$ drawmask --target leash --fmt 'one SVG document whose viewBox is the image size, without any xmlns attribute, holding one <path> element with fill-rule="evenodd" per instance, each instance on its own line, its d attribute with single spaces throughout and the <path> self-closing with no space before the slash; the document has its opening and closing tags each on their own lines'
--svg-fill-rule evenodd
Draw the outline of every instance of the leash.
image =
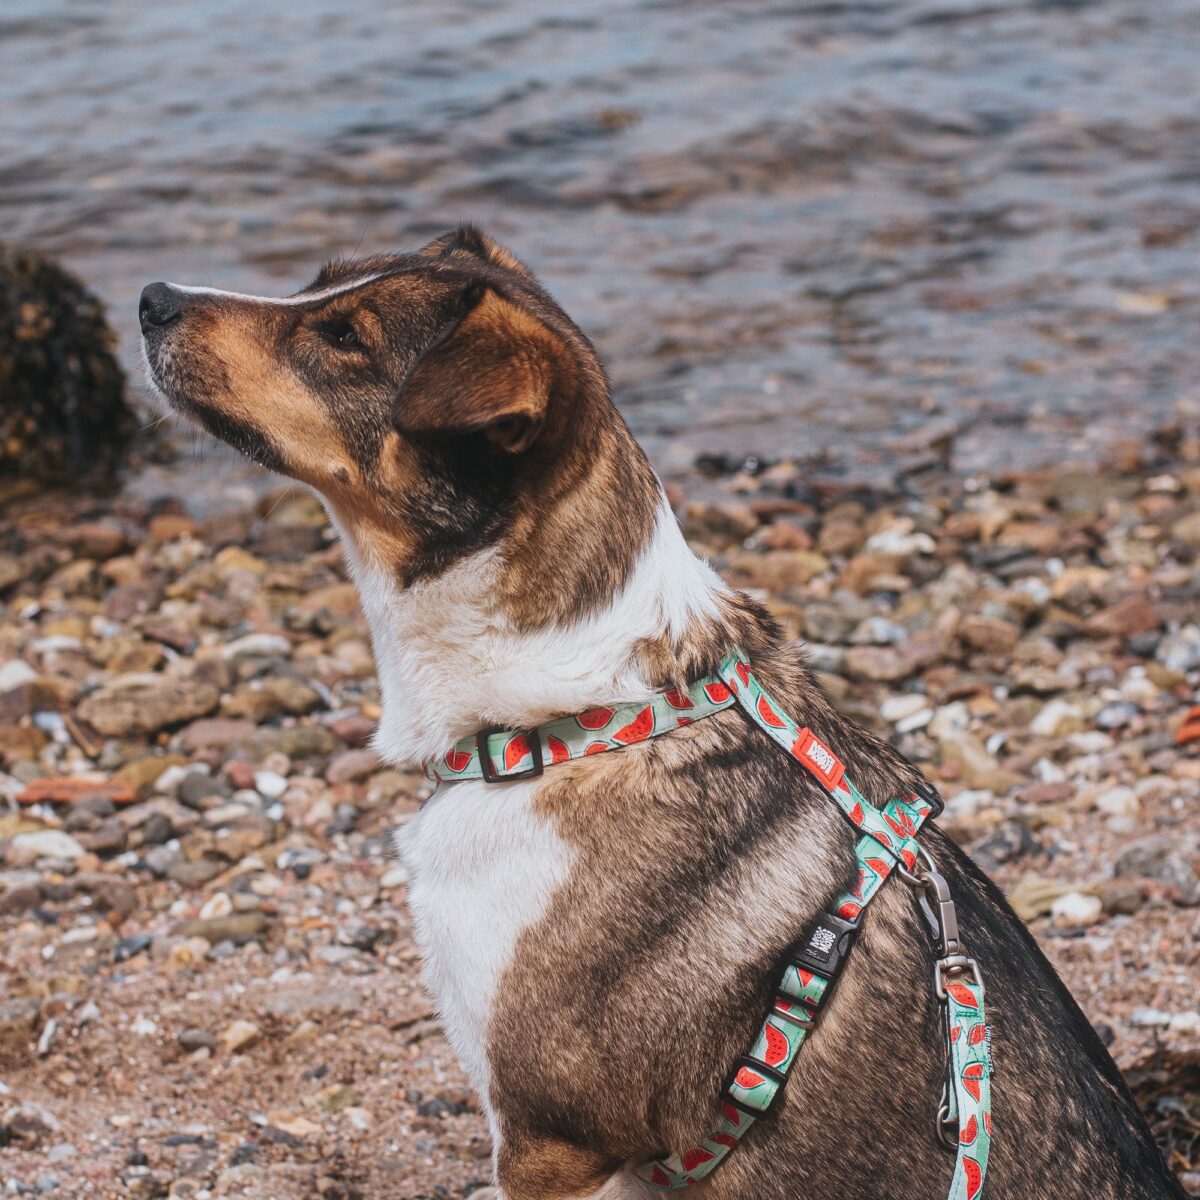
<svg viewBox="0 0 1200 1200">
<path fill-rule="evenodd" d="M 801 1046 L 811 1033 L 853 947 L 867 906 L 894 870 L 914 889 L 937 954 L 933 980 L 946 1042 L 946 1075 L 935 1121 L 940 1141 L 957 1155 L 947 1200 L 977 1200 L 984 1186 L 991 1139 L 991 1045 L 984 1007 L 985 988 L 976 962 L 962 951 L 954 903 L 946 880 L 916 838 L 923 823 L 942 810 L 933 788 L 890 801 L 880 810 L 869 804 L 845 774 L 844 765 L 812 731 L 795 723 L 761 686 L 738 650 L 728 654 L 715 675 L 654 696 L 648 703 L 597 708 L 523 731 L 487 729 L 457 743 L 439 759 L 426 764 L 427 775 L 440 782 L 476 778 L 495 783 L 540 776 L 547 766 L 617 749 L 661 735 L 737 704 L 786 752 L 814 776 L 860 835 L 855 846 L 859 877 L 788 951 L 775 1000 L 748 1054 L 738 1059 L 722 1091 L 720 1124 L 698 1145 L 639 1166 L 636 1175 L 662 1191 L 683 1188 L 709 1176 L 739 1143 L 755 1122 L 771 1116 Z"/>
</svg>

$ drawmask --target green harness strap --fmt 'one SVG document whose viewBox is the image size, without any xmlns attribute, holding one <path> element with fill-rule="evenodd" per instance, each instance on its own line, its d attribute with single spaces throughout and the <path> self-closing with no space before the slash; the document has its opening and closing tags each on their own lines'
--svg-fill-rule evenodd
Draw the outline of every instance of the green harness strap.
<svg viewBox="0 0 1200 1200">
<path fill-rule="evenodd" d="M 799 1049 L 809 1035 L 853 945 L 865 909 L 894 869 L 921 893 L 921 904 L 938 950 L 934 986 L 942 1010 L 947 1049 L 946 1083 L 937 1118 L 938 1135 L 957 1152 L 948 1200 L 975 1200 L 983 1191 L 991 1138 L 991 1050 L 984 1009 L 984 987 L 976 962 L 961 953 L 954 907 L 946 882 L 915 837 L 935 809 L 927 796 L 892 799 L 880 810 L 867 803 L 845 774 L 843 764 L 818 737 L 792 720 L 762 687 L 739 650 L 724 659 L 716 675 L 654 696 L 649 703 L 598 708 L 524 731 L 485 730 L 459 743 L 425 767 L 431 778 L 446 782 L 475 778 L 497 783 L 540 775 L 545 766 L 632 745 L 737 704 L 784 750 L 815 776 L 860 835 L 855 848 L 859 878 L 789 951 L 775 1001 L 748 1054 L 738 1060 L 723 1092 L 720 1124 L 699 1144 L 636 1168 L 637 1176 L 663 1191 L 685 1187 L 712 1174 L 758 1119 L 766 1118 L 780 1096 Z"/>
</svg>

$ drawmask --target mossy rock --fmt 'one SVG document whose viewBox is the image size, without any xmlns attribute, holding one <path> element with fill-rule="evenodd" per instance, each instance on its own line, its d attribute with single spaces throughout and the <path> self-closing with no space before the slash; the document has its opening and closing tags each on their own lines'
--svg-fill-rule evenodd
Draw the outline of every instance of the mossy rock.
<svg viewBox="0 0 1200 1200">
<path fill-rule="evenodd" d="M 125 400 L 125 378 L 114 354 L 116 339 L 106 320 L 102 303 L 70 273 L 35 253 L 0 243 L 0 478 L 49 484 L 88 484 L 110 478 L 137 427 L 137 419 Z"/>
</svg>

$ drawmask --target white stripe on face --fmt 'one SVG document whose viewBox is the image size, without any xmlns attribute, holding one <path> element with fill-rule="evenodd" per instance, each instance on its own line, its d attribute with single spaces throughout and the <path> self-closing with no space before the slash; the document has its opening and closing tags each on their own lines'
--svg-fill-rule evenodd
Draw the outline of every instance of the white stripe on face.
<svg viewBox="0 0 1200 1200">
<path fill-rule="evenodd" d="M 382 277 L 380 272 L 316 292 L 285 298 L 270 297 L 240 293 L 202 286 L 189 286 L 168 282 L 167 286 L 186 294 L 195 295 L 209 295 L 263 304 L 284 306 L 309 304 L 323 301 L 354 290 Z"/>
</svg>

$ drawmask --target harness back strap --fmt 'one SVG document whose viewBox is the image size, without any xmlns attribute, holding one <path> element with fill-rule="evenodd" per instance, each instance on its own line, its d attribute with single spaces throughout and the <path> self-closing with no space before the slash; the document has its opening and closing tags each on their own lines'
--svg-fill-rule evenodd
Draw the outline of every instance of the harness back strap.
<svg viewBox="0 0 1200 1200">
<path fill-rule="evenodd" d="M 916 834 L 935 809 L 922 795 L 892 800 L 881 811 L 868 804 L 846 776 L 843 764 L 818 737 L 792 720 L 761 686 L 738 651 L 724 660 L 718 675 L 759 727 L 816 777 L 849 820 L 862 833 L 855 846 L 858 880 L 791 950 L 779 984 L 779 993 L 748 1054 L 738 1061 L 724 1091 L 719 1125 L 700 1144 L 638 1167 L 636 1174 L 644 1181 L 665 1191 L 685 1187 L 711 1175 L 758 1119 L 768 1116 L 793 1064 L 841 970 L 858 929 L 863 911 L 899 862 L 910 873 L 917 864 Z M 940 979 L 939 989 L 944 995 L 948 1058 L 948 1117 L 958 1121 L 958 1147 L 948 1200 L 974 1200 L 982 1192 L 990 1144 L 990 1040 L 984 1015 L 982 983 L 977 975 Z"/>
</svg>

